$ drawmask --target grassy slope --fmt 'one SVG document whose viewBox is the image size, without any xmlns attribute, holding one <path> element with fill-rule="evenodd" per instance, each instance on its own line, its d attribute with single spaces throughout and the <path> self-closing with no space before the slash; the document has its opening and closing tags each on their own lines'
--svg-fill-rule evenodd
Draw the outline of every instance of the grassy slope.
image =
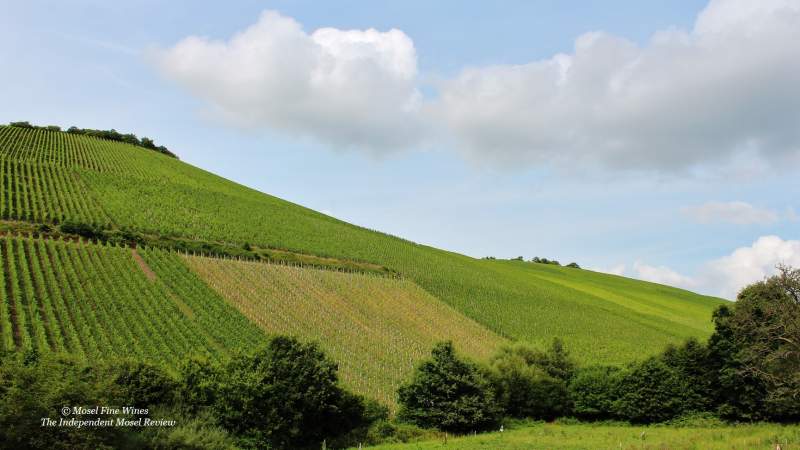
<svg viewBox="0 0 800 450">
<path fill-rule="evenodd" d="M 337 272 L 253 262 L 186 256 L 187 263 L 212 287 L 245 315 L 269 333 L 291 334 L 318 341 L 329 355 L 338 362 L 342 381 L 356 391 L 377 399 L 388 405 L 395 405 L 397 387 L 409 377 L 416 364 L 429 355 L 433 344 L 442 340 L 453 340 L 459 350 L 476 359 L 487 359 L 504 340 L 436 299 L 412 282 L 371 275 Z"/>
<path fill-rule="evenodd" d="M 46 162 L 77 176 L 96 204 L 114 225 L 167 234 L 288 249 L 326 256 L 355 259 L 380 264 L 396 270 L 442 300 L 505 337 L 542 343 L 560 335 L 583 362 L 622 362 L 660 350 L 666 344 L 679 341 L 688 336 L 706 337 L 711 328 L 708 318 L 719 301 L 681 291 L 600 274 L 573 276 L 573 272 L 543 271 L 528 265 L 520 267 L 505 263 L 477 260 L 357 227 L 316 212 L 242 186 L 176 160 L 129 145 L 60 133 L 21 131 L 0 127 L 0 153 L 39 163 Z"/>
<path fill-rule="evenodd" d="M 0 349 L 23 348 L 41 351 L 63 351 L 85 356 L 91 360 L 115 356 L 164 362 L 170 367 L 188 355 L 202 355 L 217 358 L 236 349 L 250 347 L 264 341 L 265 334 L 229 306 L 188 269 L 177 254 L 155 250 L 141 252 L 146 264 L 137 263 L 135 254 L 128 248 L 37 239 L 6 237 L 0 238 L 0 264 L 4 271 L 0 284 L 0 333 L 3 337 Z"/>
<path fill-rule="evenodd" d="M 591 424 L 573 425 L 541 424 L 517 429 L 460 438 L 450 438 L 445 445 L 444 439 L 417 443 L 385 445 L 369 447 L 378 450 L 433 450 L 437 449 L 488 450 L 502 449 L 509 450 L 638 450 L 642 449 L 657 450 L 735 450 L 774 449 L 779 442 L 784 450 L 800 447 L 800 427 L 769 424 L 742 425 L 708 428 L 677 428 L 662 426 L 645 427 Z"/>
</svg>

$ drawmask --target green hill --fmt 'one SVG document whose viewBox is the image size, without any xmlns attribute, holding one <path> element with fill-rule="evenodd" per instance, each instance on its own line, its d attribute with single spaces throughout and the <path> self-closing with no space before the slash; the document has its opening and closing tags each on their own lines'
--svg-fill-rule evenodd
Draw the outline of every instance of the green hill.
<svg viewBox="0 0 800 450">
<path fill-rule="evenodd" d="M 542 343 L 561 336 L 581 362 L 619 363 L 646 356 L 690 336 L 705 338 L 711 331 L 710 314 L 723 301 L 659 285 L 581 270 L 520 262 L 478 260 L 358 227 L 232 182 L 162 154 L 128 144 L 53 131 L 0 127 L 0 155 L 3 178 L 0 209 L 5 219 L 52 224 L 73 221 L 95 224 L 106 229 L 141 232 L 188 241 L 193 240 L 239 248 L 246 244 L 259 249 L 274 249 L 383 267 L 414 283 L 436 298 L 504 338 Z"/>
<path fill-rule="evenodd" d="M 414 367 L 430 354 L 430 350 L 437 341 L 450 340 L 465 354 L 480 360 L 487 360 L 504 340 L 429 294 L 409 280 L 398 280 L 381 276 L 310 269 L 257 262 L 186 256 L 187 264 L 210 286 L 266 332 L 301 336 L 320 342 L 325 351 L 338 362 L 343 382 L 358 392 L 380 400 L 385 404 L 394 405 L 398 387 L 409 378 Z"/>
</svg>

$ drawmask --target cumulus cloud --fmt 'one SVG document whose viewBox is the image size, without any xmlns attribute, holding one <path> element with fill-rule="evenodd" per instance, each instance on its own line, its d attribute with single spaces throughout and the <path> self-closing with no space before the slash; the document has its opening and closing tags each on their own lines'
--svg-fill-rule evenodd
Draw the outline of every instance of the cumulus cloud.
<svg viewBox="0 0 800 450">
<path fill-rule="evenodd" d="M 255 24 L 225 41 L 196 36 L 187 37 L 170 48 L 155 51 L 152 58 L 165 76 L 190 90 L 195 95 L 210 102 L 225 119 L 239 126 L 256 128 L 263 127 L 311 137 L 338 147 L 355 147 L 375 152 L 384 152 L 414 145 L 420 138 L 423 128 L 419 113 L 422 98 L 416 87 L 417 72 L 416 53 L 412 40 L 400 30 L 346 30 L 323 28 L 307 34 L 296 20 L 267 10 Z"/>
<path fill-rule="evenodd" d="M 653 266 L 645 264 L 641 262 L 636 262 L 633 267 L 635 277 L 640 279 L 657 283 L 664 284 L 687 289 L 693 289 L 696 285 L 696 281 L 689 277 L 682 275 L 675 271 L 665 266 Z"/>
<path fill-rule="evenodd" d="M 800 151 L 800 91 L 797 87 L 797 75 L 800 71 L 800 2 L 793 0 L 713 0 L 698 16 L 692 30 L 669 29 L 656 33 L 644 46 L 604 32 L 589 32 L 576 39 L 573 52 L 526 64 L 470 68 L 442 83 L 440 97 L 433 107 L 470 157 L 504 166 L 559 161 L 571 165 L 582 162 L 610 167 L 676 171 L 739 160 L 776 162 L 794 158 Z"/>
<path fill-rule="evenodd" d="M 684 275 L 664 266 L 656 267 L 637 262 L 631 275 L 636 278 L 696 291 L 733 300 L 741 289 L 747 285 L 775 274 L 777 264 L 785 264 L 795 267 L 800 267 L 800 240 L 784 240 L 777 236 L 772 235 L 759 237 L 752 245 L 736 249 L 729 255 L 707 262 L 692 276 Z"/>
<path fill-rule="evenodd" d="M 779 221 L 779 213 L 769 209 L 758 208 L 748 203 L 739 201 L 732 202 L 710 202 L 700 205 L 682 208 L 682 212 L 697 222 L 704 224 L 723 222 L 742 225 L 757 224 L 770 224 Z"/>
<path fill-rule="evenodd" d="M 749 247 L 739 248 L 729 255 L 711 262 L 706 267 L 700 276 L 704 285 L 718 287 L 721 296 L 728 298 L 734 298 L 740 288 L 774 274 L 776 264 L 781 263 L 800 268 L 800 241 L 794 240 L 784 240 L 777 236 L 763 236 L 758 239 Z"/>
<path fill-rule="evenodd" d="M 644 45 L 604 32 L 588 32 L 576 38 L 573 51 L 525 64 L 473 67 L 435 83 L 428 98 L 422 95 L 413 40 L 401 31 L 320 29 L 307 33 L 297 21 L 274 12 L 264 12 L 255 24 L 224 41 L 191 35 L 168 49 L 156 51 L 154 59 L 164 75 L 211 104 L 220 115 L 238 126 L 272 129 L 315 138 L 334 147 L 356 147 L 378 153 L 413 147 L 431 135 L 453 144 L 463 155 L 480 163 L 502 167 L 548 164 L 564 167 L 582 166 L 671 172 L 726 167 L 729 172 L 747 174 L 756 168 L 768 169 L 772 164 L 800 163 L 800 89 L 796 89 L 800 65 L 800 2 L 793 0 L 712 0 L 697 18 L 691 30 L 669 29 L 656 32 Z"/>
<path fill-rule="evenodd" d="M 620 276 L 624 276 L 626 272 L 626 264 L 619 264 L 614 266 L 609 267 L 593 268 L 589 269 L 599 272 Z"/>
</svg>

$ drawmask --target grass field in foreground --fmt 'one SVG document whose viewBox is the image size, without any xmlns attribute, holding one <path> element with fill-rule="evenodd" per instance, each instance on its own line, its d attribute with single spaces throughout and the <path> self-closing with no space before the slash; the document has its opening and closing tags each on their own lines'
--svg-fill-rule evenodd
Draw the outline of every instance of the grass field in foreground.
<svg viewBox="0 0 800 450">
<path fill-rule="evenodd" d="M 441 439 L 417 443 L 384 445 L 369 448 L 379 450 L 555 450 L 762 450 L 774 450 L 779 442 L 783 450 L 795 450 L 800 448 L 800 426 L 785 426 L 770 424 L 743 425 L 707 428 L 679 428 L 663 426 L 642 427 L 619 425 L 598 425 L 584 424 L 576 425 L 542 424 L 510 430 L 460 438 Z"/>
<path fill-rule="evenodd" d="M 658 285 L 608 275 L 534 264 L 484 261 L 414 243 L 385 234 L 362 228 L 240 185 L 161 154 L 127 144 L 78 135 L 0 126 L 0 156 L 6 157 L 2 167 L 8 177 L 0 186 L 3 215 L 24 220 L 87 220 L 114 227 L 125 228 L 161 235 L 283 249 L 316 255 L 375 263 L 400 273 L 434 296 L 503 337 L 544 345 L 557 336 L 562 338 L 581 363 L 622 363 L 646 357 L 688 337 L 706 338 L 712 330 L 710 316 L 720 300 Z"/>
<path fill-rule="evenodd" d="M 453 340 L 459 352 L 479 360 L 487 360 L 504 340 L 492 332 L 432 296 L 409 280 L 401 280 L 367 274 L 347 273 L 252 262 L 191 256 L 185 256 L 188 265 L 225 299 L 268 333 L 288 334 L 318 341 L 329 356 L 339 364 L 339 373 L 342 381 L 356 392 L 379 400 L 392 407 L 396 402 L 397 387 L 410 378 L 413 369 L 422 359 L 428 357 L 434 344 L 443 340 Z"/>
</svg>

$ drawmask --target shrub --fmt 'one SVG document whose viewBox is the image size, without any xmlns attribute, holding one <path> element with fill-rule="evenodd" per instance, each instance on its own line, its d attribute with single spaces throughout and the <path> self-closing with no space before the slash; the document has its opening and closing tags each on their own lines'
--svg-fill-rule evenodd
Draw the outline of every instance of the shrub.
<svg viewBox="0 0 800 450">
<path fill-rule="evenodd" d="M 64 221 L 59 227 L 60 231 L 64 233 L 78 235 L 90 239 L 96 239 L 103 236 L 103 231 L 94 225 L 80 222 L 70 221 Z"/>
<path fill-rule="evenodd" d="M 620 379 L 622 372 L 619 367 L 611 366 L 592 366 L 578 370 L 569 383 L 569 392 L 574 414 L 582 419 L 597 420 L 611 419 L 615 417 L 614 404 L 619 397 Z"/>
<path fill-rule="evenodd" d="M 708 411 L 713 402 L 712 386 L 714 382 L 714 375 L 710 369 L 708 348 L 692 337 L 679 347 L 669 346 L 661 356 L 661 360 L 681 377 L 687 385 L 686 398 L 686 409 L 691 412 Z"/>
<path fill-rule="evenodd" d="M 574 368 L 559 340 L 555 342 L 549 352 L 542 352 L 523 344 L 502 347 L 491 363 L 491 378 L 499 401 L 505 412 L 512 417 L 550 420 L 568 413 L 570 408 L 566 382 L 571 376 Z"/>
<path fill-rule="evenodd" d="M 678 373 L 656 358 L 651 358 L 641 363 L 636 365 L 624 374 L 620 383 L 620 395 L 615 404 L 616 414 L 620 417 L 635 423 L 650 423 L 663 422 L 677 417 L 688 411 L 687 405 L 686 392 L 688 388 L 687 383 L 680 377 Z"/>
<path fill-rule="evenodd" d="M 244 447 L 267 448 L 318 448 L 324 439 L 343 435 L 364 424 L 365 408 L 363 400 L 338 386 L 337 366 L 324 355 L 315 344 L 301 343 L 293 338 L 278 336 L 271 339 L 267 347 L 249 355 L 236 357 L 223 367 L 217 379 L 217 388 L 212 410 L 221 426 L 238 437 L 239 444 Z"/>
<path fill-rule="evenodd" d="M 112 388 L 116 391 L 115 396 L 122 405 L 142 407 L 164 404 L 170 404 L 174 402 L 177 385 L 176 380 L 160 367 L 143 362 L 128 360 L 124 360 L 113 363 L 113 368 L 109 370 L 108 379 L 112 384 Z"/>
<path fill-rule="evenodd" d="M 445 431 L 460 433 L 484 430 L 494 427 L 499 421 L 501 411 L 496 401 L 491 385 L 477 365 L 460 359 L 456 355 L 451 341 L 435 345 L 432 351 L 432 358 L 422 363 L 415 372 L 412 380 L 407 384 L 401 386 L 398 392 L 400 406 L 399 419 L 426 428 L 435 428 Z"/>
</svg>

